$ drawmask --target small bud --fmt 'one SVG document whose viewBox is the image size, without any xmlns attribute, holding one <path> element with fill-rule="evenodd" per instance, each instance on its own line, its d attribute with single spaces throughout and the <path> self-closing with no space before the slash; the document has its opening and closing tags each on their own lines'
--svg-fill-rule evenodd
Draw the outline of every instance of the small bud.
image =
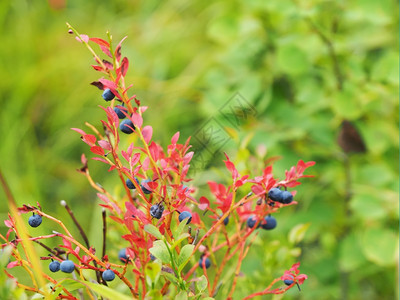
<svg viewBox="0 0 400 300">
<path fill-rule="evenodd" d="M 60 202 L 61 206 L 66 207 L 67 205 L 67 204 L 65 200 L 61 200 Z"/>
</svg>

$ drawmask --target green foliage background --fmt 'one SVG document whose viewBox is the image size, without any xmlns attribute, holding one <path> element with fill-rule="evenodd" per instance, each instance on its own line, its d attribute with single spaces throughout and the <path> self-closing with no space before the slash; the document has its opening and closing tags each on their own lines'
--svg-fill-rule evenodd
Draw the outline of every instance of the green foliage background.
<svg viewBox="0 0 400 300">
<path fill-rule="evenodd" d="M 87 84 L 99 77 L 89 66 L 92 61 L 89 53 L 67 33 L 65 22 L 69 22 L 82 33 L 103 38 L 108 29 L 116 41 L 127 35 L 122 52 L 131 62 L 126 81 L 134 84 L 134 91 L 150 109 L 146 115 L 147 123 L 153 125 L 156 140 L 164 146 L 178 129 L 185 138 L 196 133 L 211 116 L 223 123 L 232 138 L 207 165 L 198 164 L 194 173 L 197 184 L 204 188 L 207 180 L 218 178 L 223 157 L 221 151 L 226 151 L 243 171 L 260 172 L 261 165 L 256 162 L 266 148 L 267 158 L 282 156 L 275 164 L 276 175 L 280 176 L 299 159 L 316 161 L 317 165 L 308 171 L 316 176 L 298 188 L 298 207 L 287 209 L 277 216 L 279 224 L 275 231 L 261 234 L 243 267 L 235 299 L 263 288 L 296 261 L 301 260 L 301 270 L 309 276 L 300 293 L 293 288 L 284 299 L 398 299 L 398 164 L 399 139 L 398 118 L 399 57 L 398 52 L 398 2 L 389 0 L 320 1 L 316 0 L 242 1 L 96 1 L 60 0 L 38 1 L 15 0 L 0 2 L 0 14 L 2 45 L 0 49 L 1 88 L 0 107 L 0 166 L 19 204 L 40 202 L 46 211 L 64 217 L 66 224 L 72 226 L 58 202 L 66 199 L 97 244 L 99 216 L 96 197 L 83 176 L 74 171 L 80 167 L 80 154 L 89 151 L 70 127 L 84 127 L 84 122 L 96 123 L 104 115 L 97 105 L 104 104 L 98 90 Z M 350 157 L 352 198 L 346 203 L 346 178 L 342 152 L 335 140 L 343 119 L 351 120 L 359 129 L 368 149 L 367 153 Z M 218 110 L 237 93 L 255 108 L 256 115 L 242 120 L 240 129 L 230 128 Z M 115 187 L 116 179 L 97 163 L 90 163 L 94 179 L 119 194 L 121 187 Z M 5 219 L 8 211 L 4 192 L 0 191 L 0 219 Z M 45 225 L 34 233 L 47 233 Z M 199 148 L 196 155 L 207 154 Z M 2 222 L 0 232 L 7 232 Z M 269 295 L 266 299 L 281 299 Z"/>
</svg>

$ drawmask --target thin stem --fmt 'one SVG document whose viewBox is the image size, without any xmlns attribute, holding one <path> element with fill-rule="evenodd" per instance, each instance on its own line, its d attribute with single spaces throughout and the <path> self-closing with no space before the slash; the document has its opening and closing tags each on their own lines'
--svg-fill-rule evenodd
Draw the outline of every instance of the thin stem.
<svg viewBox="0 0 400 300">
<path fill-rule="evenodd" d="M 107 231 L 106 216 L 106 211 L 103 207 L 102 213 L 102 217 L 103 231 L 103 239 L 102 252 L 102 256 L 103 258 L 106 254 L 106 235 Z"/>
</svg>

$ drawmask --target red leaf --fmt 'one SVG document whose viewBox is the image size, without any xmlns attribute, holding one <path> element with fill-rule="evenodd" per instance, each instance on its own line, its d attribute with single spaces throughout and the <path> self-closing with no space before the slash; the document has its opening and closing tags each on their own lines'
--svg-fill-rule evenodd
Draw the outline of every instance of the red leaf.
<svg viewBox="0 0 400 300">
<path fill-rule="evenodd" d="M 124 78 L 126 74 L 129 66 L 129 62 L 127 58 L 125 57 L 124 57 L 121 63 L 121 73 Z"/>
<path fill-rule="evenodd" d="M 265 191 L 261 186 L 257 185 L 253 185 L 251 188 L 251 189 L 254 194 L 259 196 L 260 195 L 265 194 Z"/>
<path fill-rule="evenodd" d="M 153 130 L 151 126 L 148 125 L 144 127 L 142 131 L 142 134 L 146 143 L 148 144 L 152 137 Z"/>
<path fill-rule="evenodd" d="M 194 154 L 194 152 L 192 151 L 188 153 L 184 156 L 183 160 L 184 164 L 188 164 L 191 160 Z"/>
<path fill-rule="evenodd" d="M 99 146 L 94 146 L 90 148 L 90 151 L 94 153 L 95 154 L 102 156 L 104 156 L 105 153 L 103 148 Z"/>
<path fill-rule="evenodd" d="M 102 78 L 98 80 L 100 81 L 99 82 L 103 84 L 103 87 L 108 88 L 110 88 L 112 90 L 116 90 L 117 88 L 117 86 L 115 82 Z"/>
<path fill-rule="evenodd" d="M 109 48 L 110 46 L 108 42 L 102 39 L 98 38 L 91 38 L 88 40 L 92 41 L 101 46 L 107 47 Z"/>
<path fill-rule="evenodd" d="M 102 67 L 97 65 L 90 65 L 97 71 L 104 71 Z"/>
<path fill-rule="evenodd" d="M 178 133 L 177 131 L 171 139 L 171 144 L 176 144 L 179 138 L 180 134 L 179 130 Z"/>
<path fill-rule="evenodd" d="M 121 45 L 123 41 L 128 37 L 126 35 L 119 43 L 116 48 L 115 51 L 115 53 L 114 54 L 118 62 L 119 60 L 120 62 L 121 56 Z"/>
<path fill-rule="evenodd" d="M 108 172 L 110 172 L 116 168 L 116 165 L 113 165 L 109 168 Z"/>
<path fill-rule="evenodd" d="M 94 135 L 88 134 L 86 134 L 81 137 L 84 142 L 90 146 L 94 146 L 94 145 L 96 141 L 96 137 Z"/>
<path fill-rule="evenodd" d="M 131 159 L 130 164 L 131 167 L 135 166 L 138 162 L 140 158 L 140 153 L 135 153 Z"/>
<path fill-rule="evenodd" d="M 19 261 L 14 261 L 9 263 L 8 262 L 7 268 L 10 269 L 14 267 L 19 265 Z"/>
<path fill-rule="evenodd" d="M 140 114 L 135 112 L 133 113 L 132 114 L 131 118 L 130 118 L 132 122 L 135 126 L 136 127 L 141 128 L 142 124 L 143 124 L 143 120 Z"/>
<path fill-rule="evenodd" d="M 100 48 L 104 54 L 105 54 L 111 58 L 113 57 L 108 47 L 102 46 L 100 46 Z"/>
<path fill-rule="evenodd" d="M 90 159 L 98 161 L 108 164 L 110 163 L 106 160 L 102 158 L 98 157 L 94 157 Z"/>
<path fill-rule="evenodd" d="M 102 83 L 98 81 L 93 81 L 95 82 L 91 82 L 90 84 L 96 87 L 101 90 L 105 89 L 104 88 L 103 84 Z"/>
<path fill-rule="evenodd" d="M 82 43 L 82 40 L 87 43 L 88 43 L 89 39 L 89 36 L 87 35 L 81 34 L 80 37 L 75 37 L 78 41 Z"/>
<path fill-rule="evenodd" d="M 103 140 L 99 140 L 98 143 L 103 149 L 111 151 L 112 149 L 111 144 L 107 141 Z"/>
<path fill-rule="evenodd" d="M 112 70 L 113 68 L 113 64 L 110 62 L 104 59 L 103 60 L 102 59 L 103 63 L 107 69 Z"/>
<path fill-rule="evenodd" d="M 6 226 L 6 227 L 11 228 L 13 227 L 13 225 L 12 221 L 8 220 L 4 220 L 4 222 Z"/>
<path fill-rule="evenodd" d="M 200 205 L 199 203 L 198 207 L 200 210 L 205 210 L 209 205 L 209 201 L 206 197 L 202 196 L 201 198 L 200 196 L 199 202 L 200 200 Z"/>
<path fill-rule="evenodd" d="M 113 220 L 117 222 L 117 223 L 124 224 L 124 221 L 120 218 L 113 216 L 108 216 Z"/>
<path fill-rule="evenodd" d="M 73 130 L 81 134 L 82 135 L 86 135 L 86 133 L 82 130 L 78 128 L 70 128 Z"/>
</svg>

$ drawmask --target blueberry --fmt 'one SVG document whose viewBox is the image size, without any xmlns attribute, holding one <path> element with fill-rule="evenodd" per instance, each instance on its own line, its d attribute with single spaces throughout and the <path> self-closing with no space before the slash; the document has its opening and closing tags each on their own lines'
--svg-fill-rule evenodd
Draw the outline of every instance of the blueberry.
<svg viewBox="0 0 400 300">
<path fill-rule="evenodd" d="M 253 228 L 257 222 L 257 218 L 256 220 L 255 216 L 250 216 L 247 220 L 247 225 L 249 228 Z"/>
<path fill-rule="evenodd" d="M 201 257 L 199 261 L 199 267 L 202 268 L 203 268 L 203 264 L 204 265 L 206 269 L 210 267 L 211 266 L 211 262 L 209 258 L 207 257 L 204 261 L 204 257 Z"/>
<path fill-rule="evenodd" d="M 289 279 L 285 279 L 284 282 L 285 284 L 289 286 L 289 285 L 293 284 L 294 281 Z"/>
<path fill-rule="evenodd" d="M 117 115 L 119 119 L 123 119 L 127 116 L 124 113 L 124 112 L 127 113 L 127 109 L 125 107 L 121 106 L 116 106 L 115 108 L 114 106 L 114 111 Z"/>
<path fill-rule="evenodd" d="M 152 262 L 153 261 L 157 259 L 156 258 L 154 255 L 150 254 L 150 258 Z"/>
<path fill-rule="evenodd" d="M 282 191 L 278 188 L 272 188 L 268 193 L 268 197 L 272 200 L 277 202 L 281 202 L 282 200 Z"/>
<path fill-rule="evenodd" d="M 285 276 L 287 277 L 283 280 L 285 284 L 289 286 L 289 285 L 293 284 L 294 280 L 293 281 L 294 277 L 291 275 L 287 275 L 289 276 Z"/>
<path fill-rule="evenodd" d="M 104 90 L 102 96 L 104 100 L 109 101 L 113 99 L 114 99 L 115 95 L 111 92 L 111 90 L 107 88 L 107 89 Z"/>
<path fill-rule="evenodd" d="M 108 269 L 103 272 L 102 277 L 105 281 L 113 281 L 115 278 L 115 274 L 112 270 Z"/>
<path fill-rule="evenodd" d="M 128 259 L 128 258 L 126 254 L 126 248 L 124 248 L 120 250 L 118 254 L 119 259 L 123 262 L 125 263 Z"/>
<path fill-rule="evenodd" d="M 130 119 L 126 119 L 122 121 L 121 122 L 119 126 L 120 130 L 124 133 L 129 134 L 133 133 L 133 130 L 131 129 L 135 129 L 135 127 Z"/>
<path fill-rule="evenodd" d="M 150 215 L 153 217 L 157 219 L 160 219 L 164 210 L 164 206 L 161 204 L 156 204 L 152 206 L 151 205 L 150 211 Z"/>
<path fill-rule="evenodd" d="M 229 216 L 225 218 L 223 222 L 225 226 L 229 223 Z"/>
<path fill-rule="evenodd" d="M 49 264 L 49 268 L 51 272 L 56 272 L 60 270 L 60 262 L 58 261 L 53 261 Z"/>
<path fill-rule="evenodd" d="M 188 218 L 187 224 L 189 224 L 191 222 L 192 218 L 192 217 L 191 213 L 187 211 L 184 211 L 180 213 L 179 218 L 179 222 L 182 222 L 183 220 Z"/>
<path fill-rule="evenodd" d="M 132 181 L 128 178 L 126 181 L 126 184 L 129 189 L 136 189 L 136 188 Z M 138 185 L 139 185 L 139 181 L 135 176 L 135 179 Z"/>
<path fill-rule="evenodd" d="M 37 215 L 33 214 L 29 219 L 28 222 L 31 227 L 38 227 L 42 222 L 42 218 L 41 216 L 36 214 Z"/>
<path fill-rule="evenodd" d="M 63 272 L 68 273 L 72 273 L 74 271 L 74 267 L 75 267 L 73 262 L 72 261 L 67 259 L 67 260 L 62 261 L 60 265 L 60 270 Z"/>
<path fill-rule="evenodd" d="M 144 187 L 143 184 L 146 183 L 151 182 L 151 180 L 149 179 L 145 179 L 147 180 L 142 180 L 141 187 L 141 188 L 143 192 L 143 193 L 147 194 L 151 194 L 153 192 L 149 190 Z"/>
<path fill-rule="evenodd" d="M 293 195 L 288 191 L 283 191 L 282 194 L 281 199 L 281 203 L 286 204 L 288 204 L 292 202 L 293 200 Z"/>
<path fill-rule="evenodd" d="M 264 219 L 264 220 L 266 223 L 261 225 L 262 228 L 268 230 L 274 229 L 277 225 L 277 222 L 275 218 L 271 216 L 266 216 Z"/>
</svg>

